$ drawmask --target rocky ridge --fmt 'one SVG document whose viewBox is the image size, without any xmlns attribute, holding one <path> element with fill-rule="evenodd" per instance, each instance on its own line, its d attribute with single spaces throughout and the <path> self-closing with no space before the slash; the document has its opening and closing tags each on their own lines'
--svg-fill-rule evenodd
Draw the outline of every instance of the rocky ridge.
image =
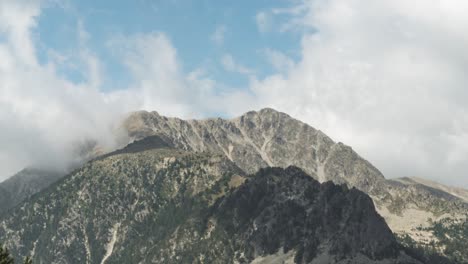
<svg viewBox="0 0 468 264">
<path fill-rule="evenodd" d="M 137 112 L 130 115 L 123 124 L 131 140 L 139 139 L 152 135 L 158 135 L 178 148 L 190 151 L 207 151 L 224 155 L 247 173 L 253 173 L 261 168 L 269 166 L 287 167 L 293 165 L 301 168 L 319 182 L 332 181 L 338 184 L 345 184 L 350 187 L 355 187 L 371 196 L 379 212 L 386 220 L 394 232 L 401 235 L 410 235 L 417 243 L 425 244 L 437 238 L 432 233 L 419 231 L 420 227 L 428 227 L 429 219 L 440 220 L 444 218 L 465 219 L 468 211 L 468 202 L 459 193 L 467 193 L 459 190 L 456 194 L 443 185 L 409 184 L 394 180 L 387 180 L 378 169 L 360 156 L 349 146 L 335 142 L 322 132 L 283 113 L 268 108 L 257 111 L 251 111 L 237 118 L 225 120 L 220 118 L 201 120 L 185 120 L 162 116 L 155 112 Z"/>
</svg>

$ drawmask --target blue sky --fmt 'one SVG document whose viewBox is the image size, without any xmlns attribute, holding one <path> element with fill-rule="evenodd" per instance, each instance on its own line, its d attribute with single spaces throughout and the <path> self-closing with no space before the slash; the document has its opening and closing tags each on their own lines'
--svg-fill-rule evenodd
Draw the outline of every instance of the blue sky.
<svg viewBox="0 0 468 264">
<path fill-rule="evenodd" d="M 184 73 L 200 68 L 206 69 L 214 79 L 222 81 L 224 86 L 241 89 L 248 85 L 248 78 L 244 75 L 224 70 L 221 64 L 222 57 L 229 53 L 239 63 L 250 69 L 254 69 L 255 74 L 260 77 L 272 74 L 275 70 L 265 56 L 265 49 L 279 50 L 292 58 L 298 58 L 301 34 L 293 31 L 282 32 L 271 30 L 262 31 L 258 26 L 256 16 L 260 12 L 274 8 L 289 7 L 292 3 L 288 1 L 268 1 L 264 0 L 254 1 L 191 1 L 170 0 L 154 1 L 147 0 L 125 1 L 85 1 L 51 2 L 46 5 L 38 20 L 36 37 L 39 44 L 38 55 L 42 63 L 46 63 L 51 50 L 64 54 L 76 52 L 80 45 L 78 30 L 79 26 L 89 34 L 87 45 L 102 62 L 106 77 L 102 89 L 116 89 L 125 87 L 132 81 L 127 71 L 107 43 L 118 36 L 125 36 L 155 32 L 164 32 L 168 37 L 177 51 Z M 84 77 L 79 69 L 65 68 L 60 72 L 74 82 L 83 82 Z M 218 40 L 213 39 L 216 31 L 220 32 Z"/>
</svg>

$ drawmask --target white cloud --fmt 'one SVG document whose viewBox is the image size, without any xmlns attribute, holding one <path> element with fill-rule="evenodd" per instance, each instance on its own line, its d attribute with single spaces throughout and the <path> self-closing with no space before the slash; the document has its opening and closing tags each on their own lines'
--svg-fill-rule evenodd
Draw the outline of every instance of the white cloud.
<svg viewBox="0 0 468 264">
<path fill-rule="evenodd" d="M 211 113 L 218 110 L 218 104 L 227 105 L 222 101 L 244 96 L 242 92 L 229 93 L 213 89 L 215 84 L 200 68 L 184 75 L 177 57 L 177 53 L 168 37 L 161 33 L 139 34 L 117 38 L 110 42 L 109 46 L 121 60 L 134 78 L 134 82 L 127 89 L 103 93 L 100 89 L 103 72 L 99 58 L 88 47 L 88 42 L 92 37 L 87 33 L 84 23 L 79 21 L 76 32 L 79 40 L 78 49 L 71 54 L 63 54 L 49 49 L 50 58 L 45 66 L 38 62 L 33 40 L 31 36 L 36 24 L 37 17 L 41 12 L 40 5 L 32 2 L 2 1 L 0 7 L 0 132 L 0 180 L 27 166 L 45 166 L 51 168 L 63 169 L 77 161 L 77 147 L 88 141 L 97 141 L 104 149 L 111 150 L 118 145 L 117 125 L 122 117 L 128 112 L 141 109 L 156 110 L 163 114 L 184 117 L 199 117 L 201 113 Z M 64 65 L 82 73 L 84 80 L 77 83 L 69 80 L 57 72 Z M 78 62 L 71 66 L 67 65 L 69 61 Z"/>
<path fill-rule="evenodd" d="M 264 33 L 270 31 L 272 25 L 272 21 L 271 14 L 267 12 L 263 11 L 259 12 L 258 12 L 255 17 L 256 24 L 259 31 L 259 32 Z"/>
<path fill-rule="evenodd" d="M 98 60 L 87 49 L 80 49 L 82 58 L 86 62 L 83 70 L 89 73 L 85 82 L 80 84 L 76 84 L 58 76 L 56 69 L 57 65 L 52 61 L 45 65 L 41 65 L 38 61 L 30 31 L 35 27 L 37 17 L 41 11 L 38 3 L 33 1 L 1 1 L 0 6 L 0 62 L 0 129 L 1 133 L 0 142 L 0 161 L 2 165 L 0 171 L 0 178 L 4 178 L 9 175 L 27 165 L 38 164 L 45 166 L 62 168 L 75 161 L 78 143 L 90 140 L 98 140 L 103 147 L 111 149 L 115 146 L 114 138 L 110 136 L 113 132 L 112 125 L 120 115 L 136 107 L 114 102 L 110 99 L 112 94 L 103 94 L 96 88 L 99 84 Z"/>
<path fill-rule="evenodd" d="M 215 91 L 216 82 L 212 79 L 208 77 L 203 69 L 197 69 L 186 74 L 182 71 L 177 53 L 170 40 L 165 34 L 158 32 L 148 34 L 141 34 L 117 38 L 110 42 L 110 47 L 116 51 L 130 71 L 135 81 L 132 85 L 126 92 L 130 93 L 142 102 L 141 108 L 146 109 L 152 109 L 164 114 L 172 116 L 189 117 L 199 116 L 203 113 L 210 113 L 217 110 L 218 102 L 223 100 L 219 95 L 223 91 Z"/>
<path fill-rule="evenodd" d="M 34 54 L 36 53 L 33 45 L 29 40 L 29 29 L 37 24 L 35 20 L 39 13 L 37 1 L 9 1 L 5 0 L 0 2 L 0 33 L 8 35 L 11 44 L 10 48 L 14 51 L 17 59 L 23 63 L 30 64 L 36 63 Z"/>
<path fill-rule="evenodd" d="M 468 185 L 468 162 L 467 155 L 468 107 L 465 102 L 468 97 L 467 83 L 468 57 L 466 50 L 468 43 L 468 17 L 466 13 L 468 2 L 455 0 L 443 1 L 411 1 L 399 0 L 393 1 L 379 0 L 375 1 L 351 0 L 315 0 L 303 1 L 286 24 L 302 27 L 305 31 L 302 41 L 301 61 L 281 75 L 274 75 L 253 83 L 251 90 L 262 105 L 269 105 L 290 113 L 323 130 L 331 136 L 352 146 L 369 159 L 389 177 L 402 176 L 417 176 L 428 177 L 448 183 Z"/>
<path fill-rule="evenodd" d="M 286 72 L 290 70 L 294 65 L 294 61 L 289 57 L 283 53 L 279 51 L 268 48 L 263 51 L 263 52 L 267 59 L 273 67 L 275 69 L 278 71 L 282 72 Z"/>
<path fill-rule="evenodd" d="M 225 35 L 227 31 L 227 29 L 225 25 L 218 25 L 215 30 L 211 36 L 211 40 L 216 44 L 218 45 L 222 45 L 224 43 Z"/>
<path fill-rule="evenodd" d="M 224 68 L 226 71 L 238 73 L 246 75 L 253 75 L 255 71 L 247 67 L 236 62 L 232 56 L 233 55 L 228 54 L 224 54 L 221 59 L 221 63 Z"/>
</svg>

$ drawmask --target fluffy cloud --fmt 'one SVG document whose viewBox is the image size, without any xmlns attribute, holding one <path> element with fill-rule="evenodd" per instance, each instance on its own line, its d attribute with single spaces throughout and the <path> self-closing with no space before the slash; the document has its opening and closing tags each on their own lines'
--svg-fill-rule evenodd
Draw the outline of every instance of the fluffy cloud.
<svg viewBox="0 0 468 264">
<path fill-rule="evenodd" d="M 53 63 L 42 65 L 38 62 L 30 30 L 35 26 L 37 17 L 40 13 L 39 3 L 34 1 L 1 1 L 0 6 L 0 62 L 0 127 L 1 133 L 0 142 L 1 148 L 0 152 L 1 172 L 2 178 L 27 165 L 39 164 L 62 169 L 76 159 L 79 144 L 93 140 L 98 140 L 105 149 L 114 147 L 114 140 L 109 136 L 113 130 L 111 126 L 118 113 L 131 109 L 112 102 L 109 96 L 101 93 L 95 86 L 99 83 L 98 63 L 91 53 L 84 50 L 80 53 L 83 60 L 87 62 L 84 71 L 89 73 L 87 82 L 78 85 L 59 77 Z"/>
<path fill-rule="evenodd" d="M 288 112 L 323 130 L 331 136 L 353 146 L 364 156 L 368 158 L 389 177 L 402 176 L 415 176 L 428 177 L 452 184 L 461 183 L 468 187 L 467 133 L 468 129 L 468 108 L 465 102 L 468 97 L 467 83 L 468 57 L 466 50 L 468 43 L 468 18 L 465 13 L 468 8 L 468 2 L 454 0 L 444 1 L 412 1 L 398 0 L 394 1 L 330 0 L 305 1 L 298 6 L 287 24 L 288 28 L 303 29 L 301 60 L 286 72 L 268 77 L 253 83 L 251 88 L 256 98 L 261 98 L 261 105 L 269 105 Z"/>
<path fill-rule="evenodd" d="M 253 75 L 255 71 L 235 61 L 232 55 L 228 54 L 225 54 L 221 59 L 221 63 L 225 70 L 229 72 L 240 73 L 238 74 L 249 75 Z"/>
<path fill-rule="evenodd" d="M 41 12 L 40 2 L 30 1 L 0 1 L 0 132 L 0 181 L 26 166 L 45 166 L 49 168 L 64 169 L 78 161 L 80 148 L 90 142 L 97 142 L 105 150 L 115 149 L 119 144 L 118 126 L 120 121 L 128 112 L 141 109 L 156 110 L 163 114 L 184 117 L 200 117 L 201 113 L 211 113 L 218 110 L 217 106 L 230 98 L 244 97 L 242 92 L 228 92 L 221 90 L 214 90 L 215 82 L 206 76 L 202 68 L 186 74 L 182 72 L 176 50 L 166 35 L 159 32 L 117 37 L 108 42 L 108 46 L 127 68 L 134 80 L 130 86 L 125 89 L 108 92 L 101 91 L 100 86 L 104 73 L 99 59 L 88 47 L 87 41 L 92 37 L 86 31 L 84 23 L 78 20 L 76 32 L 79 41 L 77 53 L 73 55 L 65 54 L 50 50 L 47 64 L 39 64 L 33 36 L 36 21 Z M 78 83 L 71 81 L 59 74 L 60 68 L 68 66 L 69 61 L 73 61 L 73 66 L 84 76 L 85 80 Z"/>
<path fill-rule="evenodd" d="M 208 76 L 203 68 L 197 69 L 186 74 L 181 70 L 180 61 L 176 51 L 168 37 L 164 33 L 157 32 L 146 34 L 140 34 L 117 38 L 109 42 L 110 48 L 117 51 L 118 55 L 130 71 L 134 79 L 133 84 L 126 90 L 121 92 L 128 94 L 124 97 L 133 97 L 142 103 L 140 108 L 154 110 L 166 115 L 188 118 L 200 117 L 215 112 L 219 113 L 224 102 L 237 101 L 232 98 L 244 97 L 245 93 L 220 89 L 217 82 Z M 249 72 L 248 69 L 231 61 L 232 71 Z"/>
<path fill-rule="evenodd" d="M 88 47 L 88 42 L 92 36 L 88 34 L 82 21 L 78 21 L 76 31 L 78 42 L 73 54 L 62 54 L 58 51 L 48 50 L 48 57 L 45 64 L 39 62 L 35 47 L 37 39 L 33 37 L 38 18 L 41 13 L 42 2 L 33 0 L 16 1 L 8 0 L 0 2 L 0 132 L 0 181 L 26 166 L 43 166 L 62 170 L 79 161 L 80 148 L 90 142 L 97 142 L 105 151 L 116 148 L 119 144 L 118 126 L 121 119 L 129 112 L 142 109 L 156 110 L 163 114 L 188 118 L 202 117 L 214 113 L 237 113 L 239 109 L 247 109 L 255 103 L 245 90 L 220 89 L 214 80 L 208 77 L 203 69 L 196 69 L 188 74 L 182 71 L 177 53 L 168 37 L 163 33 L 157 32 L 116 37 L 108 42 L 108 46 L 127 68 L 133 79 L 131 85 L 122 90 L 103 92 L 100 86 L 105 73 L 102 69 L 100 60 Z M 61 74 L 61 70 L 70 68 L 79 72 L 85 79 L 77 83 L 68 79 Z M 231 70 L 244 74 L 250 73 L 250 70 L 238 64 L 230 56 Z M 225 30 L 219 29 L 218 36 Z"/>
</svg>

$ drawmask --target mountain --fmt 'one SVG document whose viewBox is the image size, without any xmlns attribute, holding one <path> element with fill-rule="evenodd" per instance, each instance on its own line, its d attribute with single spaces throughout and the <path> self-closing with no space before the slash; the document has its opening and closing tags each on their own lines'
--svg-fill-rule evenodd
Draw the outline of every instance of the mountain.
<svg viewBox="0 0 468 264">
<path fill-rule="evenodd" d="M 8 209 L 12 208 L 27 198 L 47 187 L 65 175 L 63 173 L 50 170 L 27 168 L 29 169 L 24 169 L 8 179 L 0 183 L 0 213 L 6 212 Z"/>
<path fill-rule="evenodd" d="M 86 162 L 104 154 L 105 152 L 98 144 L 96 141 L 88 140 L 75 145 L 74 148 L 75 160 L 70 164 L 63 164 L 62 168 L 47 169 L 32 167 L 24 169 L 0 183 L 0 214 L 3 213 L 12 208 L 27 198 L 51 185 L 52 184 L 74 169 L 79 167 Z M 48 167 L 46 163 L 43 167 Z"/>
<path fill-rule="evenodd" d="M 339 185 L 344 184 L 350 188 L 354 187 L 368 194 L 372 199 L 375 207 L 401 242 L 408 246 L 415 245 L 426 250 L 443 253 L 459 262 L 468 260 L 468 254 L 464 249 L 468 239 L 467 221 L 468 207 L 466 199 L 466 190 L 448 187 L 421 179 L 411 178 L 387 180 L 378 169 L 357 154 L 351 147 L 335 142 L 322 132 L 283 113 L 268 108 L 257 111 L 252 111 L 233 119 L 185 120 L 161 116 L 156 112 L 134 112 L 123 123 L 123 128 L 128 131 L 128 142 L 135 142 L 123 150 L 102 156 L 94 161 L 104 160 L 115 155 L 136 153 L 157 147 L 167 147 L 194 154 L 211 153 L 230 161 L 246 175 L 253 174 L 262 168 L 295 166 L 300 168 L 312 178 L 321 182 L 331 181 Z M 3 203 L 2 196 L 7 197 L 0 187 L 0 204 L 15 204 L 49 185 L 45 180 L 44 184 L 17 198 L 15 203 Z M 86 148 L 94 151 L 83 151 L 87 157 L 95 158 L 98 154 L 87 155 L 86 153 L 102 153 L 94 141 Z"/>
<path fill-rule="evenodd" d="M 376 211 L 370 197 L 357 189 L 328 182 L 321 184 L 297 167 L 279 168 L 265 168 L 254 174 L 247 174 L 224 155 L 207 152 L 189 152 L 175 148 L 173 144 L 157 136 L 152 136 L 131 144 L 126 148 L 93 160 L 22 203 L 0 218 L 0 237 L 16 258 L 31 255 L 34 263 L 271 263 L 284 261 L 290 263 L 424 263 L 427 261 L 399 244 L 384 220 Z"/>
<path fill-rule="evenodd" d="M 455 190 L 438 184 L 421 183 L 413 184 L 399 180 L 387 180 L 378 169 L 360 156 L 349 146 L 335 142 L 322 132 L 283 113 L 268 108 L 257 111 L 251 111 L 237 118 L 227 120 L 218 118 L 202 120 L 185 120 L 162 116 L 155 112 L 140 111 L 132 114 L 122 123 L 132 141 L 156 134 L 180 149 L 199 152 L 206 151 L 223 155 L 249 174 L 268 166 L 283 167 L 296 166 L 301 168 L 319 182 L 332 181 L 337 184 L 345 184 L 350 187 L 355 187 L 371 196 L 379 213 L 384 217 L 392 230 L 400 236 L 409 235 L 418 245 L 425 246 L 438 239 L 434 232 L 421 230 L 431 227 L 432 223 L 446 219 L 457 222 L 466 222 L 468 211 L 468 204 L 465 198 L 466 190 L 459 189 Z M 442 245 L 436 249 L 442 253 L 446 245 Z"/>
<path fill-rule="evenodd" d="M 412 186 L 419 186 L 420 188 L 424 188 L 430 190 L 430 189 L 443 191 L 444 192 L 463 200 L 468 203 L 468 190 L 461 188 L 446 186 L 433 181 L 416 177 L 406 177 L 402 178 L 392 179 L 395 181 L 397 181 L 409 187 Z"/>
</svg>

